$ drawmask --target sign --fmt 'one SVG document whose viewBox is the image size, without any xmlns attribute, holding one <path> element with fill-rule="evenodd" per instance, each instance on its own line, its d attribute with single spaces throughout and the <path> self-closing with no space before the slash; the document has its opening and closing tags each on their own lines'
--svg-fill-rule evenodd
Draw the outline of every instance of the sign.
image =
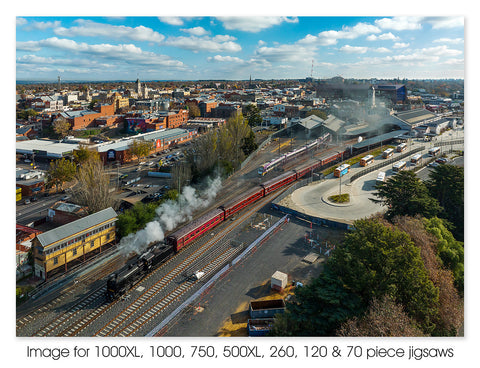
<svg viewBox="0 0 480 368">
<path fill-rule="evenodd" d="M 113 149 L 111 149 L 107 151 L 107 160 L 110 161 L 114 161 L 116 156 L 116 151 Z"/>
</svg>

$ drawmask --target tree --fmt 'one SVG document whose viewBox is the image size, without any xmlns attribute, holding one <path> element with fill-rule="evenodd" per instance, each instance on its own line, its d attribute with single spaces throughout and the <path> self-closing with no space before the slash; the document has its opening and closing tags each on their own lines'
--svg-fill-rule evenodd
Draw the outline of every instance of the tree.
<svg viewBox="0 0 480 368">
<path fill-rule="evenodd" d="M 81 164 L 91 159 L 101 159 L 98 157 L 100 157 L 98 152 L 87 148 L 87 146 L 80 144 L 78 149 L 73 152 L 74 159 L 77 164 Z"/>
<path fill-rule="evenodd" d="M 441 261 L 442 265 L 453 273 L 455 284 L 459 292 L 463 294 L 464 282 L 464 247 L 462 242 L 456 240 L 444 224 L 444 221 L 436 217 L 429 219 L 424 219 L 424 223 L 425 229 L 437 239 L 437 253 Z"/>
<path fill-rule="evenodd" d="M 16 116 L 17 114 L 17 119 L 28 120 L 29 117 L 32 116 L 37 116 L 39 113 L 36 111 L 32 109 L 27 109 L 23 110 L 17 111 Z"/>
<path fill-rule="evenodd" d="M 148 156 L 149 155 L 151 150 L 152 150 L 152 142 L 134 139 L 131 144 L 130 143 L 129 150 L 130 154 L 136 157 L 138 162 L 141 158 Z"/>
<path fill-rule="evenodd" d="M 293 300 L 286 302 L 286 309 L 285 313 L 277 316 L 271 334 L 275 336 L 334 336 L 336 331 L 344 321 L 362 311 L 360 298 L 351 292 L 337 275 L 330 270 L 327 265 L 326 269 L 319 277 L 314 279 L 308 284 L 303 287 L 296 288 Z"/>
<path fill-rule="evenodd" d="M 377 192 L 373 194 L 380 199 L 370 199 L 373 201 L 388 207 L 386 214 L 386 218 L 391 219 L 396 216 L 415 216 L 417 213 L 427 218 L 435 216 L 442 210 L 437 200 L 429 195 L 426 185 L 418 179 L 413 171 L 401 171 L 385 182 L 377 185 Z"/>
<path fill-rule="evenodd" d="M 75 178 L 76 168 L 76 164 L 73 162 L 64 158 L 60 160 L 51 161 L 49 168 L 47 172 L 47 183 L 50 185 L 55 185 L 57 192 L 59 187 L 63 185 L 63 183 L 70 181 Z"/>
<path fill-rule="evenodd" d="M 364 306 L 368 305 L 373 298 L 381 298 L 385 295 L 389 295 L 399 303 L 403 305 L 407 314 L 419 322 L 424 333 L 429 333 L 434 329 L 433 321 L 438 314 L 438 291 L 429 279 L 418 249 L 407 234 L 393 227 L 386 226 L 378 219 L 355 220 L 354 225 L 355 230 L 346 235 L 343 244 L 337 246 L 329 262 L 334 272 L 350 290 L 360 297 Z"/>
<path fill-rule="evenodd" d="M 381 299 L 374 298 L 371 302 L 367 311 L 361 318 L 355 317 L 344 322 L 337 332 L 337 336 L 352 337 L 403 337 L 424 336 L 421 330 L 416 327 L 415 322 L 406 314 L 402 305 L 395 302 L 388 294 Z"/>
<path fill-rule="evenodd" d="M 77 174 L 78 183 L 74 195 L 77 203 L 88 208 L 89 213 L 95 213 L 106 208 L 116 205 L 110 191 L 110 177 L 104 169 L 103 164 L 99 159 L 92 155 L 88 160 L 82 163 Z"/>
<path fill-rule="evenodd" d="M 245 118 L 248 124 L 252 127 L 261 125 L 263 121 L 263 119 L 261 116 L 260 109 L 254 104 L 250 104 L 246 106 L 245 111 Z"/>
<path fill-rule="evenodd" d="M 394 221 L 394 226 L 407 233 L 415 244 L 419 249 L 423 262 L 428 273 L 428 277 L 439 291 L 438 308 L 439 312 L 437 317 L 434 321 L 435 325 L 432 335 L 443 336 L 455 336 L 463 321 L 463 302 L 460 295 L 463 294 L 463 260 L 461 267 L 461 288 L 458 287 L 451 270 L 444 267 L 444 265 L 440 255 L 442 247 L 437 236 L 433 235 L 430 226 L 438 222 L 442 223 L 442 220 L 436 218 L 428 219 L 405 217 L 397 217 Z M 450 233 L 450 238 L 454 239 Z M 444 231 L 448 232 L 445 227 Z"/>
<path fill-rule="evenodd" d="M 188 102 L 186 105 L 189 112 L 189 118 L 199 117 L 201 114 L 200 110 L 197 104 L 193 102 Z"/>
<path fill-rule="evenodd" d="M 247 156 L 258 148 L 258 145 L 255 140 L 256 138 L 255 134 L 251 129 L 247 136 L 243 139 L 243 143 L 241 148 L 246 157 Z"/>
<path fill-rule="evenodd" d="M 430 194 L 433 198 L 437 199 L 444 211 L 440 215 L 451 223 L 455 228 L 451 230 L 457 240 L 463 241 L 464 237 L 464 168 L 451 165 L 439 165 L 432 170 L 429 175 L 430 177 L 426 184 Z"/>
<path fill-rule="evenodd" d="M 53 125 L 53 129 L 56 134 L 61 138 L 63 138 L 68 135 L 69 132 L 71 128 L 71 124 L 64 117 L 60 116 L 58 118 L 54 120 Z"/>
</svg>

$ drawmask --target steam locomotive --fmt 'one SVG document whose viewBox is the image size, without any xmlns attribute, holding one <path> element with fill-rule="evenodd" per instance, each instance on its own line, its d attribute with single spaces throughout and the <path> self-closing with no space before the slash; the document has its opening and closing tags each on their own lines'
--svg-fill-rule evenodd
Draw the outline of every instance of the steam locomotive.
<svg viewBox="0 0 480 368">
<path fill-rule="evenodd" d="M 277 177 L 267 181 L 235 198 L 221 206 L 208 212 L 199 218 L 184 226 L 168 236 L 164 242 L 155 243 L 144 253 L 131 260 L 122 268 L 108 277 L 106 294 L 107 300 L 111 301 L 123 294 L 137 283 L 154 268 L 164 262 L 174 254 L 222 222 L 230 218 L 235 214 L 253 203 L 275 191 L 295 181 L 300 179 L 318 169 L 323 169 L 334 164 L 344 158 L 350 157 L 350 150 L 325 157 L 314 164 L 305 164 L 296 169 L 284 173 Z"/>
</svg>

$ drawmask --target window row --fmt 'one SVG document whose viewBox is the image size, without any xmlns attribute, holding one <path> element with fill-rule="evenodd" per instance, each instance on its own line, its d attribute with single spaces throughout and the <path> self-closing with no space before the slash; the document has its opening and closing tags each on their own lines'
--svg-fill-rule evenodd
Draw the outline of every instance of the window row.
<svg viewBox="0 0 480 368">
<path fill-rule="evenodd" d="M 45 250 L 45 255 L 51 254 L 55 252 L 72 244 L 76 243 L 80 241 L 84 241 L 87 238 L 93 235 L 103 231 L 114 226 L 115 222 L 110 222 L 112 223 L 106 224 L 91 231 L 78 236 L 67 241 L 63 243 L 57 245 L 49 249 Z"/>
</svg>

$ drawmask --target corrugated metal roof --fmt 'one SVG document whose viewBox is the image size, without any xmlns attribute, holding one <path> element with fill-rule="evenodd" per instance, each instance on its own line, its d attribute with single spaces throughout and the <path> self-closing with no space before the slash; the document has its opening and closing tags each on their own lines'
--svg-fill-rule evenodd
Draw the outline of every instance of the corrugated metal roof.
<svg viewBox="0 0 480 368">
<path fill-rule="evenodd" d="M 63 225 L 44 233 L 38 235 L 37 238 L 42 246 L 46 247 L 51 244 L 79 233 L 106 221 L 116 218 L 118 214 L 110 207 L 67 224 Z"/>
</svg>

